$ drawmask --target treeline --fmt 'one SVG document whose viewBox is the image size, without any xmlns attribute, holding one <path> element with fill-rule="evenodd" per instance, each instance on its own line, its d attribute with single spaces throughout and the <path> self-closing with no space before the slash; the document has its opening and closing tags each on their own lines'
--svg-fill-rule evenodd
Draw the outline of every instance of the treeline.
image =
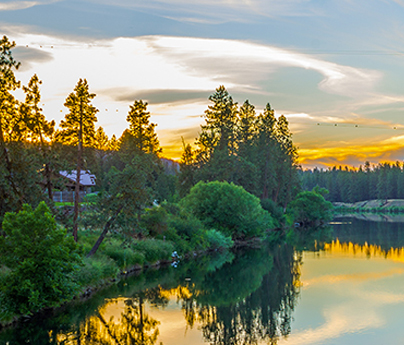
<svg viewBox="0 0 404 345">
<path fill-rule="evenodd" d="M 365 164 L 357 169 L 345 167 L 335 167 L 326 170 L 320 169 L 309 170 L 303 171 L 301 177 L 303 189 L 310 190 L 316 186 L 328 189 L 329 193 L 325 198 L 332 202 L 346 202 L 351 203 L 359 201 L 378 199 L 404 199 L 404 163 L 399 162 L 393 163 L 381 163 L 373 166 L 369 162 L 365 162 Z"/>
</svg>

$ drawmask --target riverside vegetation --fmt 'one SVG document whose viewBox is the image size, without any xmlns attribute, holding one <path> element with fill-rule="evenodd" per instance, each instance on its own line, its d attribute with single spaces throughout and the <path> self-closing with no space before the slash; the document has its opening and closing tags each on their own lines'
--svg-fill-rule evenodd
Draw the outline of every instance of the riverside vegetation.
<svg viewBox="0 0 404 345">
<path fill-rule="evenodd" d="M 184 152 L 178 169 L 174 162 L 164 159 L 146 101 L 135 100 L 127 115 L 128 127 L 119 138 L 107 136 L 102 127 L 95 128 L 97 108 L 91 102 L 97 96 L 90 92 L 88 82 L 81 78 L 66 100 L 67 113 L 57 129 L 55 122 L 46 120 L 41 108 L 40 81 L 35 74 L 27 86 L 22 87 L 26 96 L 24 101 L 17 100 L 12 93 L 21 86 L 14 73 L 19 66 L 11 54 L 15 44 L 4 37 L 0 41 L 0 225 L 0 322 L 5 323 L 23 315 L 31 315 L 45 308 L 56 307 L 91 288 L 105 284 L 128 270 L 171 260 L 173 255 L 181 257 L 191 253 L 230 249 L 236 244 L 267 237 L 273 240 L 280 238 L 293 223 L 318 224 L 331 217 L 331 205 L 322 197 L 323 190 L 301 192 L 297 154 L 285 115 L 276 118 L 269 103 L 261 114 L 257 115 L 254 106 L 247 100 L 240 107 L 222 85 L 209 98 L 210 104 L 204 114 L 204 123 L 194 146 L 184 143 Z M 57 176 L 60 170 L 81 172 L 90 169 L 97 177 L 96 193 L 88 197 L 85 203 L 79 204 L 79 184 L 76 178 L 74 205 L 55 205 L 52 199 L 54 189 L 64 189 L 64 181 Z"/>
</svg>

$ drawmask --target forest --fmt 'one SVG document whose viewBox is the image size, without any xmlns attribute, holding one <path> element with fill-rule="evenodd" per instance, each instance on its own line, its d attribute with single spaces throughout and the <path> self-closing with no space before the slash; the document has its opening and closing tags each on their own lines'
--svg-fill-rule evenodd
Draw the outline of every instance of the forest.
<svg viewBox="0 0 404 345">
<path fill-rule="evenodd" d="M 351 203 L 361 201 L 379 199 L 404 199 L 404 166 L 402 162 L 371 164 L 365 161 L 365 164 L 356 169 L 345 167 L 334 167 L 326 170 L 320 169 L 307 170 L 301 172 L 302 180 L 302 187 L 306 190 L 310 190 L 316 186 L 328 189 L 329 194 L 325 196 L 328 201 L 335 202 L 342 202 Z"/>
<path fill-rule="evenodd" d="M 0 322 L 11 320 L 17 316 L 30 315 L 43 309 L 57 306 L 79 294 L 97 287 L 125 272 L 141 267 L 211 250 L 225 250 L 251 239 L 276 238 L 285 232 L 285 227 L 294 223 L 319 224 L 331 217 L 331 204 L 323 199 L 323 190 L 318 188 L 310 192 L 301 192 L 297 152 L 286 116 L 277 117 L 269 102 L 262 113 L 257 114 L 254 106 L 247 100 L 241 105 L 235 102 L 224 86 L 219 86 L 210 97 L 199 136 L 193 144 L 183 142 L 183 154 L 179 165 L 165 158 L 155 130 L 156 124 L 151 123 L 146 101 L 136 100 L 130 105 L 126 119 L 129 125 L 119 137 L 113 135 L 109 138 L 102 127 L 96 127 L 98 109 L 92 104 L 95 97 L 86 79 L 80 79 L 65 100 L 66 115 L 57 126 L 54 120 L 47 120 L 41 108 L 41 80 L 34 74 L 27 85 L 21 85 L 14 73 L 20 66 L 11 53 L 16 44 L 4 37 L 0 42 L 0 303 Z M 54 202 L 53 194 L 67 187 L 60 171 L 67 171 L 76 174 L 73 203 Z M 95 190 L 83 199 L 80 194 L 80 177 L 83 172 L 90 172 L 96 176 Z M 25 93 L 25 101 L 15 99 L 14 91 L 19 88 Z"/>
</svg>

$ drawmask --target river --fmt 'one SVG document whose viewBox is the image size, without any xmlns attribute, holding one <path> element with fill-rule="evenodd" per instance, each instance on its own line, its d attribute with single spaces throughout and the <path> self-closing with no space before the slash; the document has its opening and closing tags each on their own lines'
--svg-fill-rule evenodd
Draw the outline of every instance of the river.
<svg viewBox="0 0 404 345">
<path fill-rule="evenodd" d="M 337 218 L 329 227 L 310 236 L 303 234 L 298 238 L 290 238 L 288 242 L 275 246 L 204 257 L 157 270 L 152 270 L 130 277 L 95 294 L 88 300 L 74 302 L 55 312 L 48 312 L 41 316 L 0 332 L 0 344 L 142 344 L 146 345 L 231 344 L 294 344 L 394 344 L 404 337 L 404 298 L 404 222 L 378 222 L 352 218 Z"/>
</svg>

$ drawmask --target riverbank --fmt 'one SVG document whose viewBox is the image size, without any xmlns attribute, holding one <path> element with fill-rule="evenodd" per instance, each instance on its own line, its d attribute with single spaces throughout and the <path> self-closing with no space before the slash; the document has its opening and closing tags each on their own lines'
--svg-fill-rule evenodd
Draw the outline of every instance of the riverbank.
<svg viewBox="0 0 404 345">
<path fill-rule="evenodd" d="M 74 273 L 71 278 L 81 286 L 75 295 L 70 299 L 57 306 L 42 309 L 30 315 L 13 315 L 0 319 L 0 329 L 10 327 L 24 320 L 37 317 L 45 312 L 49 313 L 64 307 L 76 301 L 85 300 L 93 297 L 93 295 L 132 276 L 140 274 L 151 269 L 156 270 L 170 266 L 176 267 L 179 262 L 188 261 L 198 261 L 197 258 L 213 256 L 219 253 L 226 255 L 226 253 L 230 254 L 235 250 L 242 248 L 252 248 L 256 249 L 262 246 L 264 242 L 267 243 L 275 241 L 275 235 L 270 237 L 252 238 L 243 241 L 239 240 L 234 242 L 232 248 L 212 247 L 201 250 L 195 250 L 179 255 L 173 250 L 174 244 L 169 241 L 165 241 L 153 239 L 138 240 L 131 248 L 126 248 L 118 247 L 113 235 L 108 239 L 102 249 L 95 256 L 88 258 L 83 258 L 83 264 Z M 133 264 L 129 264 L 131 257 L 137 259 L 142 258 L 141 262 Z"/>
<path fill-rule="evenodd" d="M 362 212 L 369 213 L 404 213 L 404 199 L 377 199 L 373 200 L 369 200 L 361 201 L 353 203 L 335 202 L 333 204 L 336 212 L 347 213 L 345 212 L 362 213 Z"/>
</svg>

